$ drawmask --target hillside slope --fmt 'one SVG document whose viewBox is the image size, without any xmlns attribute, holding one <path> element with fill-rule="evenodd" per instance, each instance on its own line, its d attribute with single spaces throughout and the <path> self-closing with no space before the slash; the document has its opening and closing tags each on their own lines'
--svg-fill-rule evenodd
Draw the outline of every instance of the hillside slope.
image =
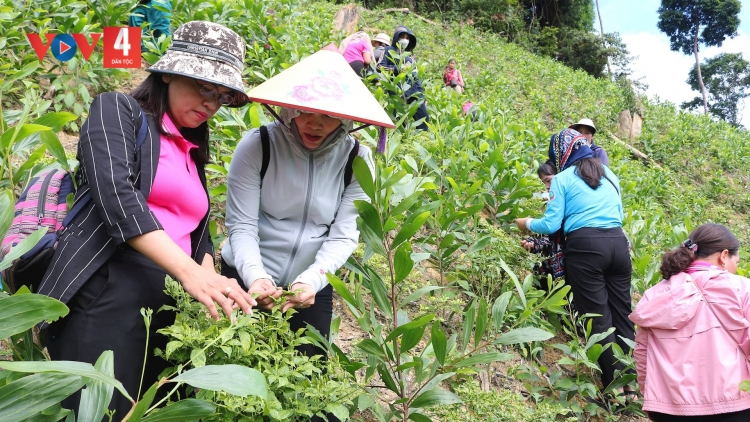
<svg viewBox="0 0 750 422">
<path fill-rule="evenodd" d="M 526 151 L 526 161 L 533 167 L 533 159 L 545 161 L 549 135 L 584 117 L 592 118 L 599 128 L 595 141 L 609 152 L 611 166 L 622 180 L 624 204 L 627 213 L 626 226 L 634 247 L 635 276 L 636 291 L 659 280 L 653 257 L 666 248 L 674 247 L 691 228 L 709 221 L 726 224 L 737 234 L 743 244 L 750 242 L 750 196 L 747 191 L 750 162 L 750 134 L 704 116 L 679 111 L 673 104 L 643 97 L 643 133 L 632 145 L 650 156 L 659 167 L 641 162 L 609 134 L 616 132 L 617 114 L 628 105 L 628 94 L 619 86 L 607 80 L 594 78 L 581 71 L 575 71 L 550 58 L 537 56 L 494 35 L 479 32 L 461 24 L 431 25 L 409 15 L 397 15 L 375 11 L 362 11 L 365 30 L 371 33 L 382 32 L 391 33 L 396 24 L 408 25 L 417 35 L 419 41 L 415 53 L 427 92 L 429 110 L 435 130 L 429 137 L 445 137 L 450 126 L 443 123 L 460 114 L 460 106 L 466 99 L 478 104 L 487 115 L 488 127 L 500 120 L 521 126 L 517 132 L 532 132 L 533 148 Z M 449 95 L 442 88 L 442 71 L 449 58 L 455 58 L 467 82 L 467 91 L 463 96 Z"/>
</svg>

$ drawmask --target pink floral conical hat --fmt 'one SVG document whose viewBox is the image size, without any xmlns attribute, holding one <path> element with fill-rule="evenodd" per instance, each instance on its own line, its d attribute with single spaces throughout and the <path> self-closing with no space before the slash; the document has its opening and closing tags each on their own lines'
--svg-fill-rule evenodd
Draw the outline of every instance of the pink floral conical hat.
<svg viewBox="0 0 750 422">
<path fill-rule="evenodd" d="M 306 58 L 251 90 L 247 95 L 251 101 L 343 118 L 387 128 L 396 128 L 389 116 L 340 53 L 326 50 L 321 50 Z"/>
</svg>

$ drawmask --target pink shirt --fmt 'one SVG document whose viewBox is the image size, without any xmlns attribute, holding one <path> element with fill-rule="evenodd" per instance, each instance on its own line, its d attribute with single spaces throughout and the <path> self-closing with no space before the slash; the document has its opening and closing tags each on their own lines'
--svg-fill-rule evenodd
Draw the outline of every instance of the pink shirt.
<svg viewBox="0 0 750 422">
<path fill-rule="evenodd" d="M 158 165 L 152 189 L 147 201 L 148 206 L 161 224 L 169 237 L 189 255 L 191 255 L 191 234 L 197 227 L 208 211 L 209 204 L 205 190 L 197 172 L 196 166 L 190 155 L 190 151 L 197 146 L 182 137 L 167 114 L 165 112 L 162 123 L 166 131 L 175 135 L 171 136 L 160 135 L 160 152 Z"/>
<path fill-rule="evenodd" d="M 456 80 L 458 86 L 464 87 L 464 82 L 461 73 L 457 68 L 452 70 L 446 69 L 444 76 L 444 81 L 446 86 L 450 86 L 452 80 Z"/>
<path fill-rule="evenodd" d="M 363 61 L 363 56 L 364 52 L 371 52 L 371 48 L 369 43 L 362 39 L 358 39 L 348 44 L 345 50 L 343 55 L 347 62 L 351 63 L 355 61 Z"/>
</svg>

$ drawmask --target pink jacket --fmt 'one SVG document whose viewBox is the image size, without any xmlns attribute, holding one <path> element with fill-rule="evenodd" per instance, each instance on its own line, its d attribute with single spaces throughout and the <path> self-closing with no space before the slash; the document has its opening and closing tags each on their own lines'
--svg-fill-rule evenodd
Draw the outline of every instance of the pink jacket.
<svg viewBox="0 0 750 422">
<path fill-rule="evenodd" d="M 737 342 L 746 354 L 750 354 L 750 280 L 724 271 L 717 267 L 693 266 L 687 271 L 693 274 L 680 273 L 647 290 L 629 318 L 637 325 L 635 357 L 638 380 L 644 399 L 643 410 L 683 416 L 706 415 L 735 412 L 750 408 L 750 395 L 739 390 L 739 382 L 750 378 L 747 362 L 735 343 Z M 713 310 L 734 339 L 729 337 L 704 301 L 695 283 L 700 285 Z"/>
</svg>

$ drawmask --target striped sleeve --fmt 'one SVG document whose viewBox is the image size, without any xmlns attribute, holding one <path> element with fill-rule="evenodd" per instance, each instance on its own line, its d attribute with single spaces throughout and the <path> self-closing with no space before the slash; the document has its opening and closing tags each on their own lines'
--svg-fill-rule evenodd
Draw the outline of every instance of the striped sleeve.
<svg viewBox="0 0 750 422">
<path fill-rule="evenodd" d="M 133 237 L 162 228 L 158 221 L 147 206 L 146 199 L 136 187 L 137 173 L 135 163 L 136 156 L 135 149 L 136 136 L 140 125 L 142 111 L 133 98 L 123 94 L 110 92 L 97 96 L 91 106 L 88 119 L 81 128 L 79 143 L 79 155 L 82 159 L 81 167 L 84 172 L 96 205 L 96 209 L 112 239 L 119 244 Z"/>
</svg>

